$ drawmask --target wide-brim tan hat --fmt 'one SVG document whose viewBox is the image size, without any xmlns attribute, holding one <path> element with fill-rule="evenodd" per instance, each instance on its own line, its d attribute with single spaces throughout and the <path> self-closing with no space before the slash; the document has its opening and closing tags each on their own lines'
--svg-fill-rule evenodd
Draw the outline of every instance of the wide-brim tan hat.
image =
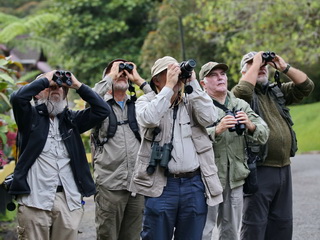
<svg viewBox="0 0 320 240">
<path fill-rule="evenodd" d="M 172 63 L 176 63 L 179 64 L 177 60 L 172 57 L 168 56 L 165 56 L 165 57 L 158 59 L 154 64 L 151 69 L 151 79 L 158 74 L 167 69 L 168 65 Z"/>
</svg>

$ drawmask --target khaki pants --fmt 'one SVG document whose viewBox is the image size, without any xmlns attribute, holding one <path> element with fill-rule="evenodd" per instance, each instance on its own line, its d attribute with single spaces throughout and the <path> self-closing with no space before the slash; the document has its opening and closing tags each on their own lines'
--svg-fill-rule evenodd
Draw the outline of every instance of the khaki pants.
<svg viewBox="0 0 320 240">
<path fill-rule="evenodd" d="M 34 240 L 38 239 L 45 240 L 76 240 L 78 236 L 78 231 L 79 225 L 83 215 L 83 208 L 78 209 L 73 211 L 70 211 L 67 205 L 65 195 L 62 191 L 56 194 L 53 208 L 51 211 L 43 210 L 31 207 L 20 205 L 18 209 L 18 225 L 17 229 L 18 235 L 18 239 L 25 240 Z"/>
<path fill-rule="evenodd" d="M 133 197 L 132 198 L 131 193 L 125 190 L 110 191 L 97 186 L 98 191 L 95 197 L 96 207 L 96 216 L 95 220 L 96 222 L 97 240 L 140 240 L 140 233 L 142 229 L 142 220 L 144 205 L 144 197 L 140 195 Z"/>
<path fill-rule="evenodd" d="M 214 206 L 208 206 L 207 221 L 203 232 L 203 236 L 202 240 L 211 240 L 213 236 L 213 230 L 216 224 L 219 231 L 219 240 L 238 240 L 239 238 L 240 228 L 242 216 L 243 202 L 243 186 L 237 187 L 231 190 L 228 183 L 223 192 L 223 197 L 224 201 L 218 205 Z"/>
</svg>

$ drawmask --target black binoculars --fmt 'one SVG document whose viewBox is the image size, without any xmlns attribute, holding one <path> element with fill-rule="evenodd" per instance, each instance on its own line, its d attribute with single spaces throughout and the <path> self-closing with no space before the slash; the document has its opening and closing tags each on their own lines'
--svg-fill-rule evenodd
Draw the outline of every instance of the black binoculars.
<svg viewBox="0 0 320 240">
<path fill-rule="evenodd" d="M 266 51 L 263 53 L 262 52 L 262 57 L 265 62 L 271 62 L 276 56 L 276 54 L 274 52 Z"/>
<path fill-rule="evenodd" d="M 235 125 L 234 127 L 229 128 L 229 132 L 233 132 L 235 131 L 239 136 L 242 135 L 246 128 L 246 125 L 243 123 L 239 123 L 239 120 Z M 234 117 L 236 117 L 237 112 L 241 111 L 240 110 L 230 111 L 232 110 L 227 110 L 226 113 L 226 115 L 230 115 Z"/>
<path fill-rule="evenodd" d="M 68 84 L 66 85 L 70 86 L 72 85 L 72 81 L 71 76 L 72 76 L 71 72 L 68 71 L 58 70 L 54 73 L 52 80 L 56 82 L 59 87 L 61 87 L 63 83 Z"/>
<path fill-rule="evenodd" d="M 134 67 L 134 65 L 129 63 L 120 63 L 119 66 L 119 72 L 124 71 L 122 70 L 126 70 L 130 73 L 131 73 Z"/>
<path fill-rule="evenodd" d="M 191 77 L 193 69 L 196 67 L 196 61 L 192 59 L 189 59 L 189 60 L 181 62 L 180 64 L 180 68 L 181 72 L 179 76 L 179 78 L 180 80 L 185 79 L 187 79 Z"/>
<path fill-rule="evenodd" d="M 147 174 L 149 175 L 153 174 L 155 170 L 158 163 L 159 163 L 160 167 L 162 167 L 165 169 L 167 169 L 168 165 L 169 160 L 170 162 L 171 156 L 171 152 L 173 148 L 172 143 L 167 143 L 163 145 L 163 147 L 160 146 L 158 142 L 153 142 L 152 149 L 151 157 L 150 158 L 149 165 L 147 168 Z"/>
</svg>

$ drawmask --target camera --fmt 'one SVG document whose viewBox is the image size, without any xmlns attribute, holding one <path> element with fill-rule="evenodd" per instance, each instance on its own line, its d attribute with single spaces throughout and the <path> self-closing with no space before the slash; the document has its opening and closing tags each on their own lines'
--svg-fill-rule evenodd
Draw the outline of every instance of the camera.
<svg viewBox="0 0 320 240">
<path fill-rule="evenodd" d="M 147 168 L 147 174 L 149 175 L 153 174 L 156 168 L 157 164 L 166 169 L 168 166 L 168 162 L 170 161 L 171 157 L 171 152 L 173 148 L 172 143 L 167 143 L 163 145 L 163 147 L 160 146 L 158 142 L 154 142 L 152 146 L 152 151 L 148 167 Z"/>
<path fill-rule="evenodd" d="M 181 72 L 179 76 L 179 79 L 187 79 L 191 77 L 193 69 L 196 67 L 196 61 L 192 59 L 189 59 L 189 60 L 181 62 L 180 64 L 180 68 Z"/>
<path fill-rule="evenodd" d="M 54 81 L 58 84 L 59 87 L 61 87 L 63 83 L 68 84 L 66 85 L 71 86 L 72 84 L 71 76 L 71 72 L 67 71 L 59 70 L 55 72 L 52 79 Z"/>
<path fill-rule="evenodd" d="M 262 57 L 265 62 L 270 62 L 275 58 L 276 54 L 274 52 L 266 51 L 263 53 L 262 52 Z"/>
<path fill-rule="evenodd" d="M 13 181 L 14 175 L 15 174 L 11 174 L 7 176 L 3 182 L 3 186 L 6 191 L 9 191 L 11 185 Z"/>
<path fill-rule="evenodd" d="M 129 63 L 120 63 L 119 66 L 119 72 L 124 71 L 122 70 L 126 70 L 130 73 L 131 73 L 134 67 L 134 65 Z"/>
<path fill-rule="evenodd" d="M 233 132 L 235 131 L 239 136 L 242 135 L 246 128 L 245 124 L 243 123 L 239 123 L 239 120 L 235 125 L 234 127 L 229 128 L 229 132 Z M 226 113 L 226 115 L 230 115 L 231 116 L 236 117 L 237 112 L 241 111 L 240 110 L 230 111 L 232 110 L 227 110 Z"/>
</svg>

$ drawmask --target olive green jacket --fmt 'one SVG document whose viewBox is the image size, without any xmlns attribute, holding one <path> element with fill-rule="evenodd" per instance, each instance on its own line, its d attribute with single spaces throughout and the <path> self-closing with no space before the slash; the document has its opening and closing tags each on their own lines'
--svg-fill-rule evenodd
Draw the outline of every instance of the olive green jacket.
<svg viewBox="0 0 320 240">
<path fill-rule="evenodd" d="M 244 181 L 250 172 L 248 168 L 245 147 L 246 147 L 244 134 L 248 140 L 261 144 L 265 144 L 269 136 L 269 129 L 267 125 L 250 107 L 248 103 L 241 99 L 237 98 L 229 91 L 227 95 L 228 102 L 226 107 L 230 110 L 234 109 L 243 111 L 247 114 L 249 119 L 256 125 L 256 129 L 251 136 L 246 129 L 243 135 L 239 135 L 235 132 L 225 131 L 219 135 L 215 136 L 215 131 L 216 127 L 206 128 L 213 141 L 213 146 L 215 157 L 215 162 L 218 168 L 218 174 L 223 187 L 224 189 L 228 180 L 231 189 L 238 187 L 244 184 Z M 218 111 L 218 118 L 221 119 L 226 115 L 224 111 L 217 107 Z"/>
</svg>

